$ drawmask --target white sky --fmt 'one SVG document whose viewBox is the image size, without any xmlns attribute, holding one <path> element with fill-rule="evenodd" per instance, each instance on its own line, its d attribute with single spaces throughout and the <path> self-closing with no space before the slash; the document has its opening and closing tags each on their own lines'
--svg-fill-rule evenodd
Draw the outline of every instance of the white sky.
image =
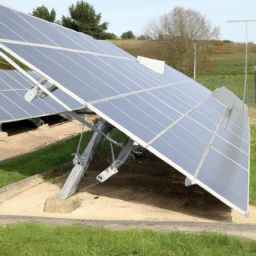
<svg viewBox="0 0 256 256">
<path fill-rule="evenodd" d="M 245 42 L 245 23 L 226 23 L 225 20 L 236 20 L 247 19 L 256 20 L 256 0 L 176 0 L 170 1 L 172 0 L 89 0 L 89 4 L 93 5 L 97 13 L 102 12 L 102 21 L 107 21 L 110 23 L 108 31 L 120 36 L 125 31 L 132 30 L 136 36 L 142 34 L 144 25 L 152 18 L 156 18 L 165 13 L 170 11 L 176 6 L 194 9 L 204 15 L 212 21 L 213 25 L 219 25 L 221 29 L 221 39 L 231 40 L 237 42 Z M 68 15 L 68 8 L 72 3 L 75 4 L 78 0 L 35 0 L 31 1 L 25 0 L 0 0 L 1 3 L 27 13 L 31 13 L 33 9 L 44 4 L 49 10 L 53 7 L 56 11 L 58 20 L 63 15 Z M 248 41 L 256 42 L 256 22 L 248 23 Z"/>
</svg>

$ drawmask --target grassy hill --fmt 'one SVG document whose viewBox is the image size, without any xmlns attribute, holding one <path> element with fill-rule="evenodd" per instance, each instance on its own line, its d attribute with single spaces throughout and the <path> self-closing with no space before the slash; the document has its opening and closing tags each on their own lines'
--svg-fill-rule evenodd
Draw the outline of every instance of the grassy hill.
<svg viewBox="0 0 256 256">
<path fill-rule="evenodd" d="M 197 76 L 210 76 L 215 75 L 219 76 L 236 75 L 244 75 L 245 67 L 245 44 L 241 44 L 227 43 L 220 41 L 215 41 L 210 44 L 204 54 L 200 53 L 200 49 L 198 50 L 197 55 Z M 159 52 L 153 52 L 157 49 L 153 49 L 153 44 L 148 41 L 144 40 L 110 40 L 112 43 L 126 51 L 135 57 L 139 55 L 146 57 L 153 58 L 152 56 L 157 56 L 156 59 L 160 59 L 166 61 L 164 54 L 161 54 L 161 49 L 159 48 Z M 248 46 L 248 74 L 254 74 L 253 67 L 256 64 L 256 44 L 249 43 Z M 161 42 L 154 42 L 157 44 L 161 44 Z"/>
</svg>

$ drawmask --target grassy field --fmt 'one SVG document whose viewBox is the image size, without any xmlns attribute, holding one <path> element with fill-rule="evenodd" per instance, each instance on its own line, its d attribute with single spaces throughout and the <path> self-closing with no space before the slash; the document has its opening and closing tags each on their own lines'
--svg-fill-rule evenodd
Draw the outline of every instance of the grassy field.
<svg viewBox="0 0 256 256">
<path fill-rule="evenodd" d="M 234 44 L 226 43 L 220 46 L 211 45 L 207 53 L 201 54 L 199 49 L 198 51 L 197 62 L 197 75 L 202 76 L 221 76 L 240 75 L 244 75 L 245 71 L 245 44 Z M 148 41 L 144 40 L 111 40 L 112 43 L 128 52 L 136 57 L 138 55 L 146 57 L 156 56 L 153 53 L 152 45 L 148 44 Z M 256 45 L 252 45 L 248 44 L 248 74 L 254 74 L 253 66 L 256 65 Z M 161 55 L 161 59 L 164 60 L 165 55 Z"/>
<path fill-rule="evenodd" d="M 59 255 L 77 255 L 75 256 L 84 255 L 143 255 L 147 256 L 152 255 L 193 255 L 197 256 L 202 255 L 256 255 L 256 241 L 248 241 L 220 234 L 204 233 L 200 233 L 188 234 L 175 232 L 167 233 L 158 233 L 151 231 L 144 231 L 132 230 L 117 232 L 110 231 L 105 229 L 94 229 L 78 225 L 70 226 L 51 227 L 40 224 L 18 224 L 5 227 L 0 227 L 0 240 L 1 256 L 14 255 Z"/>
<path fill-rule="evenodd" d="M 134 47 L 140 46 L 140 45 L 145 43 L 148 41 L 144 40 L 132 40 L 126 39 L 128 40 L 108 40 L 112 43 L 121 48 L 125 45 L 126 46 L 128 45 Z"/>
<path fill-rule="evenodd" d="M 230 59 L 225 59 L 225 57 L 222 58 L 224 59 L 220 59 L 206 60 L 202 61 L 201 65 L 199 65 L 197 69 L 197 73 L 201 76 L 206 75 L 216 75 L 220 76 L 220 75 L 224 76 L 235 75 L 243 75 L 245 72 L 245 61 L 244 57 L 240 58 Z M 254 71 L 253 66 L 256 65 L 256 57 L 249 57 L 248 60 L 248 71 L 247 69 L 248 74 L 254 74 Z"/>
</svg>

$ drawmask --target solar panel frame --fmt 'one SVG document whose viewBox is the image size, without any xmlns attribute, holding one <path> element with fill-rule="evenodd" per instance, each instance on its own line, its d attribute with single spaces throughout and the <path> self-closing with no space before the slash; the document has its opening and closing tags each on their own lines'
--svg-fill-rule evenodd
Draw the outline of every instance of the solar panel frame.
<svg viewBox="0 0 256 256">
<path fill-rule="evenodd" d="M 214 132 L 218 131 L 219 127 L 221 132 L 223 129 L 223 123 L 221 120 L 218 127 L 218 118 L 222 115 L 216 114 L 211 116 L 214 118 L 214 122 L 209 119 L 207 120 L 206 116 L 209 111 L 213 106 L 205 104 L 204 108 L 196 108 L 200 100 L 204 99 L 204 95 L 210 94 L 210 91 L 201 87 L 196 83 L 191 88 L 183 84 L 182 87 L 191 89 L 191 93 L 187 94 L 186 92 L 176 85 L 172 85 L 176 83 L 171 83 L 169 87 L 168 83 L 164 86 L 164 90 L 168 96 L 175 94 L 175 95 L 179 94 L 178 98 L 183 99 L 184 102 L 188 102 L 189 105 L 193 111 L 183 114 L 182 118 L 189 118 L 186 120 L 191 120 L 191 119 L 195 122 L 200 123 L 204 120 L 203 126 L 211 133 L 217 137 Z M 109 96 L 107 100 L 101 99 L 93 99 L 90 103 L 86 100 L 82 99 L 78 96 L 77 92 L 72 92 L 61 85 L 61 83 L 57 82 L 57 86 L 73 97 L 82 102 L 95 112 L 101 115 L 105 119 L 124 132 L 133 139 L 134 139 L 143 146 L 147 147 L 149 150 L 155 154 L 174 167 L 189 178 L 192 179 L 196 176 L 192 171 L 187 171 L 183 168 L 155 149 L 154 150 L 153 144 L 163 140 L 164 136 L 170 135 L 171 130 L 172 126 L 166 128 L 169 128 L 158 135 L 162 135 L 158 138 L 157 136 L 151 145 L 147 141 L 143 141 L 141 135 L 136 136 L 131 132 L 127 129 L 95 107 L 101 105 L 111 104 L 110 101 L 120 101 L 117 97 L 123 97 L 122 99 L 123 100 L 130 97 L 126 95 L 124 99 L 123 95 Z M 139 65 L 138 68 L 140 72 L 133 70 L 137 69 L 132 67 L 130 68 L 135 72 L 128 71 L 127 76 L 133 75 L 133 80 L 141 86 L 142 81 L 145 82 L 142 87 L 145 91 L 152 90 L 157 90 L 157 86 L 155 89 L 153 84 L 158 84 L 161 80 L 163 86 L 164 81 L 168 81 L 173 73 L 176 80 L 171 81 L 182 81 L 184 82 L 187 77 L 177 71 L 173 71 L 171 68 L 166 65 L 165 69 L 166 69 L 165 75 L 161 77 L 157 77 L 147 76 L 149 72 L 148 70 L 143 70 Z M 208 186 L 202 183 L 200 180 L 196 179 L 197 184 L 209 191 L 218 198 L 241 213 L 246 216 L 248 213 L 248 209 L 241 209 L 214 191 Z M 136 62 L 124 62 L 125 58 L 121 57 L 121 61 L 114 59 L 115 60 L 110 59 L 113 66 L 115 62 L 116 63 L 121 62 L 125 63 L 125 65 L 132 66 L 131 64 Z M 243 128 L 248 135 L 248 120 L 243 120 L 244 124 Z M 233 130 L 237 122 L 237 118 L 232 117 L 231 121 L 233 126 L 229 128 Z M 215 99 L 214 103 L 218 102 L 218 107 L 222 105 L 221 101 Z M 160 126 L 152 133 L 156 135 L 160 129 Z M 124 71 L 120 63 L 117 69 Z M 50 75 L 49 77 L 51 81 L 56 82 Z M 98 53 L 97 58 L 102 59 Z M 47 75 L 38 69 L 37 69 L 42 74 Z M 202 155 L 202 149 L 200 149 L 200 155 Z M 144 77 L 142 78 L 137 79 L 138 76 Z M 28 61 L 25 62 L 32 66 Z M 196 94 L 197 89 L 200 93 Z M 179 121 L 174 125 L 177 125 L 180 120 L 176 120 Z M 211 148 L 210 152 L 215 149 Z M 217 111 L 221 111 L 221 107 Z M 229 133 L 233 133 L 232 131 L 228 131 Z M 240 133 L 245 137 L 244 133 Z M 5 46 L 9 44 L 4 43 Z M 242 141 L 244 139 L 238 138 Z M 247 194 L 247 201 L 248 199 L 248 192 Z M 135 93 L 139 94 L 139 91 Z M 199 176 L 200 174 L 200 168 L 199 170 Z M 116 99 L 111 99 L 116 97 Z M 208 157 L 206 154 L 206 159 Z M 196 162 L 200 161 L 198 159 Z M 8 48 L 5 49 L 9 50 Z"/>
</svg>

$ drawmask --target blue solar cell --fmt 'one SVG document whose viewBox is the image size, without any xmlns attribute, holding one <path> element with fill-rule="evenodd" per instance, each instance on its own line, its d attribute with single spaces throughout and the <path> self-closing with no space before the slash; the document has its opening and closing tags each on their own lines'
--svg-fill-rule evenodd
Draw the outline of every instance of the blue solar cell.
<svg viewBox="0 0 256 256">
<path fill-rule="evenodd" d="M 147 89 L 155 87 L 153 86 L 155 85 L 146 78 L 141 76 L 141 74 L 136 71 L 132 71 L 124 67 L 123 66 L 121 60 L 112 58 L 101 57 L 97 57 L 101 60 L 105 62 L 106 62 L 117 70 L 118 70 L 127 77 L 131 79 L 133 81 L 143 89 Z M 137 62 L 137 65 L 141 65 L 139 64 Z M 136 62 L 134 62 L 135 63 L 136 65 Z"/>
<path fill-rule="evenodd" d="M 27 117 L 29 113 L 30 116 L 40 116 L 45 114 L 44 111 L 32 106 L 32 104 L 28 102 L 22 97 L 20 95 L 13 91 L 9 91 L 7 92 L 3 92 L 2 94 L 8 98 L 12 103 L 13 101 L 13 105 L 15 104 L 22 110 L 26 112 L 25 115 L 20 117 L 21 118 Z M 7 108 L 7 106 L 4 107 Z"/>
<path fill-rule="evenodd" d="M 95 109 L 96 108 L 103 113 L 108 117 L 119 124 L 121 126 L 145 142 L 152 140 L 157 134 L 151 131 L 151 127 L 147 127 L 143 124 L 141 124 L 139 120 L 135 120 L 135 118 L 131 117 L 125 113 L 120 110 L 112 104 L 108 102 L 104 102 L 100 103 L 94 104 Z"/>
<path fill-rule="evenodd" d="M 172 84 L 176 82 L 180 82 L 180 80 L 178 80 L 173 77 L 167 80 L 164 74 L 162 75 L 155 72 L 152 72 L 152 70 L 142 65 L 132 61 L 122 60 L 120 60 L 120 64 L 125 68 L 135 72 L 135 71 L 140 73 L 140 74 L 143 78 L 147 78 L 150 82 L 152 82 L 154 87 L 157 87 L 163 85 Z"/>
<path fill-rule="evenodd" d="M 95 43 L 95 41 L 99 44 L 99 48 L 100 46 L 104 52 L 110 55 L 110 54 L 116 56 L 120 56 L 131 59 L 135 59 L 135 57 L 131 55 L 115 45 L 110 42 L 106 40 L 94 40 Z M 88 40 L 93 40 L 92 38 L 88 38 L 88 36 L 85 38 Z"/>
<path fill-rule="evenodd" d="M 211 149 L 208 154 L 206 159 L 203 164 L 197 178 L 216 193 L 244 211 L 248 211 L 248 180 L 249 176 L 247 171 L 230 160 L 224 157 L 213 149 Z"/>
<path fill-rule="evenodd" d="M 217 134 L 218 134 L 218 136 L 229 142 L 235 146 L 235 147 L 239 148 L 246 153 L 249 154 L 249 152 L 248 145 L 250 144 L 243 140 L 235 134 L 231 132 L 231 131 L 222 126 L 223 127 L 220 127 Z"/>
<path fill-rule="evenodd" d="M 109 65 L 108 61 L 109 57 L 104 57 L 100 58 L 96 56 L 92 55 L 84 54 L 79 54 L 82 58 L 86 59 L 89 63 L 89 67 L 88 68 L 91 72 L 91 68 L 98 75 L 105 77 L 107 74 L 107 77 L 111 77 L 121 83 L 131 91 L 138 91 L 142 89 L 142 87 L 138 84 L 137 84 L 127 76 L 126 76 L 115 67 Z M 95 67 L 99 68 L 97 69 L 93 68 Z M 105 78 L 108 79 L 110 78 Z"/>
<path fill-rule="evenodd" d="M 8 86 L 9 90 L 2 91 L 1 97 L 0 110 L 0 122 L 12 121 L 18 119 L 25 119 L 33 117 L 41 116 L 50 115 L 66 111 L 67 110 L 54 100 L 48 96 L 44 97 L 43 99 L 37 98 L 30 103 L 25 100 L 23 96 L 27 93 L 26 89 L 22 90 L 20 89 L 16 90 L 12 90 Z M 0 78 L 4 79 L 5 83 L 3 84 L 11 83 L 13 88 L 14 86 L 18 82 L 23 85 L 24 88 L 31 88 L 32 83 L 25 78 L 22 74 L 17 71 L 11 70 L 6 71 L 0 71 Z M 83 108 L 83 105 L 59 89 L 52 92 L 57 98 L 67 105 L 72 109 L 79 109 Z M 0 79 L 0 89 L 2 84 Z"/>
<path fill-rule="evenodd" d="M 167 104 L 164 102 L 163 102 L 161 98 L 157 98 L 154 93 L 159 90 L 159 89 L 148 92 L 145 92 L 138 94 L 141 98 L 150 104 L 154 107 L 160 112 L 166 116 L 170 117 L 170 119 L 175 121 L 179 118 L 180 118 L 182 114 L 177 111 L 175 107 L 176 107 L 175 102 L 168 101 L 170 102 Z M 149 110 L 149 114 L 151 114 L 150 112 Z"/>
<path fill-rule="evenodd" d="M 185 82 L 187 83 L 182 83 L 173 85 L 172 87 L 182 92 L 192 99 L 196 102 L 199 102 L 203 100 L 207 95 L 203 95 L 197 92 L 190 88 L 192 87 L 190 83 L 191 82 Z"/>
<path fill-rule="evenodd" d="M 2 123 L 9 120 L 13 120 L 15 118 L 3 108 L 1 106 L 1 102 L 0 104 L 0 123 Z M 1 98 L 1 94 L 0 92 L 0 96 Z"/>
<path fill-rule="evenodd" d="M 168 136 L 168 141 L 167 141 L 162 137 L 155 141 L 151 146 L 153 148 L 159 152 L 159 153 L 173 162 L 182 168 L 188 173 L 192 175 L 193 175 L 197 167 L 198 163 L 193 160 L 195 159 L 190 159 L 187 155 L 180 151 L 176 148 L 174 142 L 175 141 L 183 144 L 181 145 L 185 147 L 185 144 L 180 140 L 174 136 Z M 197 155 L 197 159 L 201 157 L 195 153 L 194 155 Z M 174 141 L 172 141 L 169 140 L 174 139 Z"/>
<path fill-rule="evenodd" d="M 96 58 L 95 55 L 91 63 L 87 60 L 88 56 L 85 55 L 87 54 L 74 54 L 71 52 L 65 52 L 63 56 L 67 56 L 67 61 L 70 60 L 75 65 L 79 64 L 83 71 L 81 77 L 86 77 L 86 82 L 89 84 L 93 85 L 96 90 L 104 91 L 104 87 L 106 87 L 107 95 L 105 92 L 103 96 L 108 97 L 107 94 L 114 90 L 116 92 L 112 92 L 110 96 L 112 96 L 118 94 L 123 94 L 131 92 L 131 90 L 129 87 L 118 80 L 113 76 L 110 74 L 106 72 L 101 72 L 105 69 L 99 69 L 96 65 L 96 63 L 92 64 Z M 104 67 L 106 64 L 103 63 Z M 113 70 L 112 68 L 112 72 L 113 74 Z M 98 85 L 99 87 L 96 86 Z"/>
<path fill-rule="evenodd" d="M 146 127 L 148 127 L 153 133 L 158 134 L 163 131 L 166 127 L 162 123 L 158 123 L 150 113 L 144 112 L 140 109 L 141 100 L 135 105 L 130 102 L 125 98 L 119 98 L 117 99 L 109 101 L 117 108 L 136 120 L 137 120 Z M 169 120 L 169 125 L 174 122 L 173 121 Z"/>
<path fill-rule="evenodd" d="M 189 96 L 182 92 L 176 89 L 172 86 L 167 86 L 169 87 L 165 87 L 166 95 L 166 96 L 170 95 L 170 94 L 174 96 L 183 104 L 189 105 L 190 107 L 190 109 L 196 105 L 197 103 L 197 102 L 189 97 Z"/>
<path fill-rule="evenodd" d="M 246 169 L 248 169 L 249 168 L 248 163 L 248 158 L 249 158 L 248 154 L 245 153 L 239 149 L 235 147 L 226 141 L 217 136 L 214 140 L 212 144 L 212 148 L 216 149 L 218 151 L 232 160 Z"/>
<path fill-rule="evenodd" d="M 49 105 L 43 100 L 41 98 L 38 98 L 34 99 L 31 103 L 33 106 L 31 106 L 32 109 L 34 105 L 36 107 L 41 110 L 42 110 L 44 114 L 42 115 L 50 115 L 54 114 L 58 112 L 53 106 Z M 17 95 L 18 94 L 23 98 L 25 93 L 27 92 L 25 91 L 16 91 Z"/>
<path fill-rule="evenodd" d="M 0 107 L 5 110 L 12 115 L 15 119 L 21 119 L 30 118 L 31 116 L 31 115 L 27 113 L 18 106 L 18 105 L 11 101 L 1 93 L 0 96 Z"/>
<path fill-rule="evenodd" d="M 195 109 L 196 110 L 194 110 L 187 116 L 193 119 L 195 121 L 199 123 L 206 128 L 213 132 L 216 130 L 218 125 L 212 122 L 212 121 Z"/>
<path fill-rule="evenodd" d="M 43 40 L 44 36 L 38 31 L 27 23 L 27 22 L 20 17 L 13 11 L 7 8 L 0 6 L 0 16 L 1 30 L 4 25 L 5 25 L 12 31 L 19 36 L 21 41 L 27 41 L 33 43 L 44 43 Z M 6 34 L 6 36 L 9 40 L 9 34 Z"/>
<path fill-rule="evenodd" d="M 179 112 L 183 114 L 187 113 L 191 108 L 190 106 L 185 103 L 181 102 L 175 95 L 168 93 L 167 94 L 165 88 L 161 88 L 159 89 L 150 91 L 150 95 L 151 94 L 160 99 L 161 101 L 177 110 Z"/>
</svg>

